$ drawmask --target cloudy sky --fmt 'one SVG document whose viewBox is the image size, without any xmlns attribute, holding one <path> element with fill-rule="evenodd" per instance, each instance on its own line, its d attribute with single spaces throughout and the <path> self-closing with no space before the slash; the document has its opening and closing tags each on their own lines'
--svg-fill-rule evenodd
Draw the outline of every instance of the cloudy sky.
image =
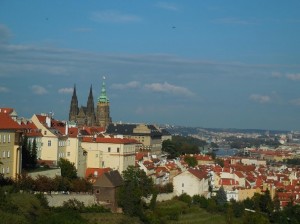
<svg viewBox="0 0 300 224">
<path fill-rule="evenodd" d="M 229 0 L 224 1 L 216 0 L 205 1 L 193 0 L 154 1 L 142 0 L 87 1 L 33 0 L 24 1 L 4 0 L 0 2 L 0 107 L 14 107 L 20 116 L 29 118 L 34 114 L 54 112 L 56 119 L 67 120 L 73 87 L 76 83 L 78 97 L 80 105 L 86 105 L 90 85 L 92 85 L 95 102 L 100 93 L 103 75 L 106 77 L 107 92 L 111 103 L 111 114 L 113 121 L 150 123 L 223 128 L 253 128 L 283 130 L 300 130 L 300 1 L 260 0 L 243 1 Z"/>
</svg>

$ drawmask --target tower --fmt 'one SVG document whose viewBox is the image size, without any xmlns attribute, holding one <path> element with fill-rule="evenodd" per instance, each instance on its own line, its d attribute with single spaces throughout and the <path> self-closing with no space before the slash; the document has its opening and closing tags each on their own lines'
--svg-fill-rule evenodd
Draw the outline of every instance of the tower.
<svg viewBox="0 0 300 224">
<path fill-rule="evenodd" d="M 96 117 L 95 119 L 95 114 L 94 101 L 92 91 L 92 85 L 91 85 L 89 94 L 87 104 L 86 114 L 87 120 L 87 124 L 85 125 L 90 126 L 91 126 L 95 125 Z"/>
<path fill-rule="evenodd" d="M 74 86 L 73 93 L 70 106 L 69 117 L 69 121 L 77 121 L 77 117 L 79 110 L 78 105 L 78 101 L 76 93 L 76 87 L 74 83 Z"/>
<path fill-rule="evenodd" d="M 105 81 L 105 77 L 103 77 L 103 81 L 102 85 L 101 92 L 100 96 L 98 98 L 97 107 L 96 118 L 96 122 L 97 126 L 100 126 L 106 128 L 111 122 L 110 112 L 109 107 L 109 100 L 106 93 Z"/>
</svg>

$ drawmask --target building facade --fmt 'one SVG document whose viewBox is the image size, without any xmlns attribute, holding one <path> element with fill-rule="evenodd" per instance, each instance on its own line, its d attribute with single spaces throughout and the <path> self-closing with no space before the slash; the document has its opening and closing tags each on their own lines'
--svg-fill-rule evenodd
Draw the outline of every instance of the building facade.
<svg viewBox="0 0 300 224">
<path fill-rule="evenodd" d="M 21 172 L 21 157 L 22 159 L 21 141 L 22 133 L 20 125 L 11 118 L 9 114 L 0 112 L 0 170 L 1 174 L 5 177 L 16 178 Z"/>
</svg>

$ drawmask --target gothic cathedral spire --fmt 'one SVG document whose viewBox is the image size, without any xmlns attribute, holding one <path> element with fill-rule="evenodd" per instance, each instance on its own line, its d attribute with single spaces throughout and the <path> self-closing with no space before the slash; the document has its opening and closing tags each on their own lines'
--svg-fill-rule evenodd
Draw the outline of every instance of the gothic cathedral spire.
<svg viewBox="0 0 300 224">
<path fill-rule="evenodd" d="M 69 121 L 76 121 L 77 119 L 77 115 L 79 110 L 78 105 L 78 101 L 76 93 L 76 86 L 74 83 L 74 86 L 72 98 L 70 107 L 69 116 Z"/>
<path fill-rule="evenodd" d="M 87 125 L 89 126 L 93 126 L 95 123 L 95 113 L 94 102 L 92 90 L 92 85 L 91 85 L 89 94 L 87 104 L 87 108 L 86 112 L 87 118 Z"/>
</svg>

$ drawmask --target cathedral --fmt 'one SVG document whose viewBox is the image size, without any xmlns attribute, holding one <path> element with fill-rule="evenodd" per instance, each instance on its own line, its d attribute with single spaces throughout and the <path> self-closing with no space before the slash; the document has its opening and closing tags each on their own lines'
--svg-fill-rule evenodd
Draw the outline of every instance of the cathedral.
<svg viewBox="0 0 300 224">
<path fill-rule="evenodd" d="M 86 107 L 84 106 L 78 107 L 78 101 L 76 93 L 76 86 L 74 86 L 74 88 L 70 106 L 69 117 L 69 121 L 72 121 L 76 123 L 79 127 L 86 126 L 99 126 L 105 128 L 111 123 L 111 120 L 109 106 L 109 100 L 106 93 L 106 89 L 104 80 L 103 80 L 101 92 L 100 96 L 98 98 L 96 107 L 95 109 L 92 90 L 92 86 L 91 85 L 90 90 L 88 98 Z"/>
</svg>

